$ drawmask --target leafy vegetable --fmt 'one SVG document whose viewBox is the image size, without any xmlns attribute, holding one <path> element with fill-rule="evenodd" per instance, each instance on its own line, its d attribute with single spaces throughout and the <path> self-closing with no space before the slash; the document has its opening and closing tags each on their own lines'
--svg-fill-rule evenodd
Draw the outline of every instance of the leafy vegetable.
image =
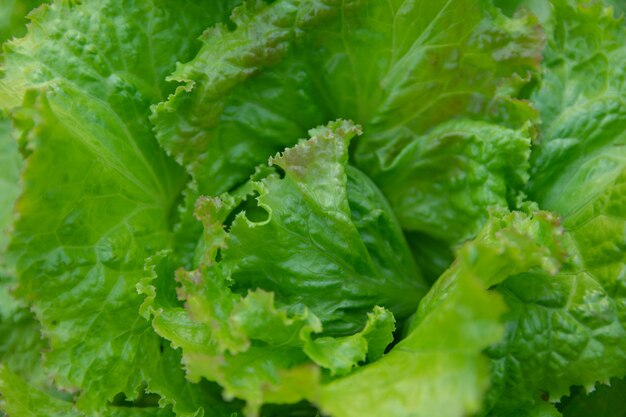
<svg viewBox="0 0 626 417">
<path fill-rule="evenodd" d="M 626 361 L 626 202 L 626 105 L 626 30 L 621 2 L 593 0 L 375 0 L 66 1 L 41 2 L 10 0 L 0 6 L 0 230 L 0 416 L 154 416 L 511 417 L 621 415 Z"/>
<path fill-rule="evenodd" d="M 311 131 L 312 138 L 269 160 L 271 164 L 283 169 L 284 179 L 274 169 L 259 169 L 251 180 L 233 193 L 216 198 L 199 198 L 195 214 L 206 228 L 198 252 L 198 268 L 190 272 L 179 270 L 176 277 L 182 285 L 178 292 L 187 309 L 145 306 L 155 312 L 155 327 L 159 334 L 181 347 L 188 375 L 195 379 L 202 377 L 219 382 L 226 390 L 226 395 L 246 398 L 252 411 L 263 402 L 295 402 L 312 395 L 306 388 L 317 383 L 319 371 L 312 363 L 328 370 L 331 375 L 347 373 L 360 362 L 379 358 L 393 338 L 394 318 L 391 311 L 402 319 L 414 311 L 426 288 L 412 259 L 400 230 L 379 191 L 360 171 L 347 166 L 349 139 L 361 131 L 350 122 L 338 121 Z M 236 214 L 227 233 L 222 224 L 247 197 L 249 208 Z M 146 293 L 154 299 L 154 287 L 143 288 Z"/>
</svg>

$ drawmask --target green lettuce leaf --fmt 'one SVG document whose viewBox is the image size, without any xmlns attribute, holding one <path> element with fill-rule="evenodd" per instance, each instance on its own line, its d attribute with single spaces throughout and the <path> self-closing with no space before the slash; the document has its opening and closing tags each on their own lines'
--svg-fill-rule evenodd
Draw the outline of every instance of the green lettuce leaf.
<svg viewBox="0 0 626 417">
<path fill-rule="evenodd" d="M 237 397 L 247 400 L 247 412 L 254 415 L 262 403 L 293 403 L 314 397 L 321 375 L 320 366 L 330 376 L 346 374 L 361 362 L 377 360 L 393 339 L 394 317 L 404 318 L 414 311 L 426 289 L 392 213 L 378 190 L 363 174 L 347 165 L 349 139 L 360 133 L 360 128 L 347 121 L 337 121 L 311 131 L 311 138 L 270 159 L 270 165 L 280 167 L 283 178 L 274 167 L 259 169 L 249 182 L 231 194 L 199 198 L 195 214 L 204 224 L 204 235 L 197 252 L 198 268 L 192 271 L 178 270 L 178 296 L 185 301 L 185 309 L 176 306 L 173 300 L 158 295 L 160 289 L 151 283 L 159 269 L 167 271 L 168 256 L 164 253 L 147 268 L 153 273 L 138 288 L 147 296 L 142 311 L 154 315 L 153 323 L 157 332 L 182 349 L 188 375 L 194 382 L 202 377 L 221 383 L 227 398 Z"/>
<path fill-rule="evenodd" d="M 52 417 L 78 417 L 82 416 L 79 412 L 73 409 L 73 403 L 54 397 L 47 393 L 37 389 L 27 383 L 23 378 L 12 372 L 5 365 L 0 365 L 0 408 L 10 416 L 39 417 L 47 416 Z"/>
<path fill-rule="evenodd" d="M 176 245 L 189 251 L 199 231 L 192 215 L 195 200 L 199 194 L 217 195 L 242 183 L 266 157 L 302 138 L 307 128 L 338 117 L 350 118 L 365 126 L 365 135 L 354 144 L 355 164 L 370 176 L 386 169 L 406 146 L 420 141 L 422 134 L 443 121 L 464 115 L 479 120 L 497 120 L 519 129 L 525 120 L 536 119 L 536 111 L 525 101 L 514 99 L 538 65 L 543 40 L 536 19 L 529 14 L 507 19 L 486 1 L 356 1 L 332 3 L 317 1 L 287 0 L 267 5 L 245 6 L 234 12 L 235 31 L 220 25 L 204 33 L 202 49 L 192 61 L 179 66 L 169 79 L 181 84 L 167 100 L 155 107 L 152 119 L 160 144 L 184 166 L 195 181 L 186 189 L 185 207 Z M 422 216 L 432 205 L 405 207 L 416 202 L 408 195 L 398 199 L 397 188 L 411 190 L 420 180 L 406 175 L 405 184 L 384 185 L 381 190 L 393 200 L 403 228 L 418 231 L 436 229 L 438 235 L 449 229 L 454 245 L 475 234 L 486 218 L 484 206 L 466 210 L 459 206 L 468 201 L 504 204 L 503 175 L 472 159 L 474 181 L 486 180 L 488 186 L 460 187 L 453 172 L 440 178 L 443 187 L 458 188 L 456 198 L 446 200 L 441 192 L 423 194 L 421 201 L 442 201 L 444 209 Z M 471 217 L 471 221 L 458 220 L 455 226 L 440 227 L 453 212 Z M 501 150 L 512 160 L 525 152 L 513 147 Z M 448 266 L 446 256 L 433 268 L 437 271 Z M 468 131 L 460 136 L 477 137 Z M 525 162 L 520 162 L 516 169 L 523 170 Z M 417 159 L 403 164 L 420 164 Z M 387 178 L 394 174 L 382 173 Z"/>
<path fill-rule="evenodd" d="M 515 199 L 516 190 L 521 190 L 528 179 L 531 134 L 529 126 L 517 131 L 494 124 L 479 121 L 455 120 L 438 126 L 427 134 L 406 146 L 385 170 L 373 178 L 384 192 L 404 228 L 415 231 L 452 246 L 476 236 L 488 218 L 488 206 L 506 207 Z"/>
<path fill-rule="evenodd" d="M 0 316 L 0 365 L 28 380 L 32 384 L 42 387 L 50 385 L 49 379 L 42 369 L 41 354 L 48 346 L 42 336 L 40 326 L 29 310 L 19 305 L 6 315 Z M 11 395 L 4 393 L 0 388 L 0 395 Z M 0 406 L 0 416 L 3 410 Z M 4 298 L 0 302 L 5 303 Z"/>
<path fill-rule="evenodd" d="M 46 379 L 41 366 L 41 354 L 46 345 L 42 339 L 40 327 L 29 310 L 20 302 L 13 297 L 12 292 L 15 285 L 15 271 L 6 263 L 5 252 L 8 243 L 13 215 L 13 209 L 15 201 L 19 193 L 19 173 L 21 166 L 21 159 L 19 155 L 16 142 L 10 131 L 11 126 L 10 121 L 0 111 L 0 364 L 6 364 L 11 370 L 36 383 L 44 383 Z"/>
<path fill-rule="evenodd" d="M 77 410 L 74 403 L 64 398 L 60 394 L 55 395 L 39 389 L 28 383 L 22 378 L 5 367 L 0 365 L 0 401 L 0 410 L 4 410 L 8 416 L 33 417 L 86 417 L 86 415 Z M 167 417 L 174 416 L 170 408 L 158 408 L 143 404 L 137 407 L 123 406 L 108 406 L 104 414 L 108 417 Z"/>
<path fill-rule="evenodd" d="M 152 119 L 160 142 L 188 171 L 197 182 L 189 193 L 217 195 L 243 182 L 266 156 L 294 143 L 307 128 L 338 117 L 350 118 L 365 126 L 366 133 L 355 145 L 357 165 L 368 173 L 376 172 L 406 145 L 430 128 L 445 120 L 462 115 L 488 120 L 495 119 L 517 125 L 535 114 L 527 103 L 506 98 L 520 88 L 528 72 L 537 69 L 542 41 L 534 18 L 530 16 L 508 19 L 501 15 L 486 1 L 360 1 L 338 2 L 287 0 L 268 5 L 240 7 L 235 14 L 235 31 L 219 26 L 205 33 L 201 50 L 193 60 L 179 66 L 169 79 L 182 83 L 169 99 L 155 107 Z M 189 212 L 194 198 L 189 198 Z"/>
<path fill-rule="evenodd" d="M 155 251 L 169 246 L 178 195 L 186 180 L 184 172 L 160 150 L 152 134 L 148 118 L 150 103 L 163 99 L 169 88 L 164 78 L 178 60 L 188 59 L 196 50 L 195 36 L 207 22 L 221 21 L 230 6 L 230 2 L 140 3 L 113 0 L 78 4 L 61 1 L 43 7 L 31 16 L 33 22 L 26 37 L 8 43 L 3 79 L 0 83 L 0 105 L 9 108 L 27 158 L 22 176 L 24 190 L 17 203 L 18 218 L 12 234 L 9 253 L 19 276 L 19 296 L 32 305 L 51 347 L 45 357 L 46 370 L 60 388 L 79 392 L 78 406 L 91 415 L 122 391 L 130 401 L 138 395 L 143 380 L 149 382 L 148 390 L 170 394 L 161 401 L 173 404 L 179 415 L 196 415 L 201 405 L 212 403 L 184 381 L 183 371 L 168 358 L 150 324 L 137 316 L 141 300 L 134 287 L 143 275 L 143 260 Z M 179 382 L 175 388 L 168 385 L 173 378 Z"/>
<path fill-rule="evenodd" d="M 257 286 L 275 292 L 278 302 L 284 305 L 306 304 L 322 321 L 327 332 L 336 334 L 351 333 L 363 324 L 364 313 L 377 303 L 390 309 L 399 319 L 412 313 L 426 288 L 405 244 L 402 233 L 384 199 L 373 184 L 357 169 L 347 168 L 347 141 L 359 130 L 347 122 L 338 121 L 309 133 L 313 137 L 269 161 L 286 172 L 284 180 L 270 174 L 262 181 L 253 183 L 253 187 L 258 194 L 258 206 L 267 211 L 268 219 L 255 222 L 241 214 L 234 219 L 229 232 L 228 247 L 221 251 L 222 264 L 232 275 L 235 290 L 243 291 Z M 327 294 L 320 298 L 320 290 Z"/>
<path fill-rule="evenodd" d="M 1 44 L 8 39 L 15 37 L 23 36 L 26 32 L 26 16 L 29 12 L 42 3 L 42 0 L 4 0 L 0 5 L 0 44 Z"/>
<path fill-rule="evenodd" d="M 323 411 L 337 417 L 372 415 L 415 416 L 462 416 L 477 413 L 481 408 L 482 397 L 489 385 L 489 363 L 482 351 L 501 337 L 504 330 L 499 319 L 506 308 L 500 296 L 486 289 L 520 272 L 538 268 L 553 271 L 558 265 L 560 255 L 553 218 L 546 213 L 537 213 L 531 217 L 519 212 L 493 211 L 490 220 L 476 239 L 462 247 L 455 262 L 437 281 L 422 301 L 405 337 L 390 352 L 377 362 L 364 366 L 348 376 L 329 383 L 322 388 L 319 404 Z"/>
<path fill-rule="evenodd" d="M 261 2 L 246 4 L 233 12 L 233 21 L 237 27 L 233 32 L 222 24 L 210 29 L 202 37 L 203 45 L 198 54 L 192 61 L 178 66 L 176 71 L 167 79 L 182 83 L 169 98 L 154 108 L 153 120 L 157 136 L 162 146 L 182 164 L 197 182 L 198 193 L 208 195 L 217 195 L 246 180 L 253 172 L 256 165 L 264 162 L 268 156 L 293 144 L 299 138 L 305 135 L 308 128 L 324 122 L 330 118 L 320 110 L 311 97 L 314 87 L 307 78 L 306 65 L 286 58 L 293 40 L 305 32 L 325 23 L 340 13 L 341 6 L 327 5 L 322 1 L 287 0 L 268 5 Z M 276 71 L 262 71 L 286 60 Z"/>
<path fill-rule="evenodd" d="M 20 344 L 20 337 L 16 337 L 12 332 L 14 325 L 28 329 L 32 328 L 30 321 L 28 323 L 24 322 L 27 313 L 23 312 L 18 313 L 19 318 L 15 321 L 12 316 L 20 307 L 18 302 L 10 295 L 10 289 L 14 282 L 14 273 L 6 263 L 4 252 L 8 243 L 13 214 L 14 203 L 19 194 L 19 174 L 21 166 L 21 159 L 18 152 L 17 143 L 11 133 L 11 121 L 4 112 L 0 109 L 0 326 L 2 330 L 0 334 L 6 335 L 0 350 L 0 361 L 8 361 L 7 355 L 14 352 L 24 352 L 29 351 L 22 346 L 15 348 L 14 343 Z M 9 38 L 23 35 L 25 31 L 25 15 L 41 2 L 35 1 L 8 0 L 0 3 L 0 45 Z M 38 361 L 31 362 L 32 357 L 27 360 L 17 360 L 20 363 L 35 367 Z M 32 339 L 30 335 L 24 337 L 27 346 Z M 3 60 L 3 55 L 0 50 L 0 64 Z M 33 358 L 37 358 L 36 351 Z"/>
<path fill-rule="evenodd" d="M 14 205 L 20 191 L 19 184 L 19 175 L 22 164 L 22 160 L 19 154 L 17 143 L 11 132 L 11 121 L 4 112 L 0 110 L 0 366 L 4 366 L 37 385 L 47 384 L 48 380 L 42 368 L 41 356 L 46 344 L 42 337 L 39 324 L 28 309 L 11 294 L 15 284 L 15 271 L 7 264 L 5 252 L 9 239 L 13 219 Z M 42 3 L 38 1 L 16 1 L 4 1 L 0 6 L 0 44 L 10 38 L 23 35 L 26 30 L 24 17 L 33 8 Z M 0 63 L 5 58 L 0 51 Z M 4 415 L 1 406 L 0 415 Z"/>
<path fill-rule="evenodd" d="M 498 409 L 511 410 L 525 403 L 534 403 L 544 395 L 555 401 L 568 392 L 571 385 L 591 386 L 623 375 L 626 368 L 626 333 L 624 326 L 626 251 L 626 207 L 623 203 L 626 183 L 626 160 L 624 150 L 626 119 L 623 101 L 626 27 L 599 3 L 554 1 L 545 59 L 545 67 L 540 88 L 531 96 L 538 106 L 543 122 L 538 146 L 534 149 L 528 193 L 544 209 L 552 210 L 561 216 L 570 259 L 560 273 L 551 277 L 544 274 L 526 274 L 512 278 L 499 287 L 511 309 L 504 343 L 489 353 L 494 358 L 496 379 L 493 396 L 502 395 Z"/>
<path fill-rule="evenodd" d="M 507 324 L 505 337 L 502 342 L 495 345 L 488 350 L 488 356 L 492 357 L 493 385 L 486 400 L 489 405 L 495 403 L 496 414 L 505 414 L 520 407 L 528 407 L 546 397 L 556 402 L 569 391 L 570 385 L 577 384 L 593 386 L 595 382 L 623 372 L 624 350 L 622 339 L 626 336 L 620 321 L 620 302 L 595 279 L 593 275 L 577 266 L 566 265 L 560 273 L 553 275 L 542 273 L 525 273 L 510 278 L 498 287 L 498 291 L 503 295 L 510 309 L 506 316 Z"/>
<path fill-rule="evenodd" d="M 626 31 L 622 21 L 613 18 L 609 9 L 604 9 L 599 2 L 570 6 L 564 1 L 555 1 L 551 24 L 553 30 L 545 54 L 545 66 L 541 88 L 532 96 L 541 113 L 542 121 L 540 144 L 534 152 L 529 193 L 541 206 L 555 211 L 567 218 L 573 215 L 591 202 L 599 200 L 616 182 L 623 170 L 623 148 L 626 119 L 622 96 L 626 83 L 622 75 L 626 54 L 624 42 Z M 595 184 L 592 190 L 587 187 L 590 183 Z"/>
</svg>

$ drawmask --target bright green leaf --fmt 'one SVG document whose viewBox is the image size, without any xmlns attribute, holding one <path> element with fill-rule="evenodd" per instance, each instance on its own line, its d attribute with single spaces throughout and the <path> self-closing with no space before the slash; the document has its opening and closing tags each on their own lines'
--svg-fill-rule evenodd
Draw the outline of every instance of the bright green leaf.
<svg viewBox="0 0 626 417">
<path fill-rule="evenodd" d="M 404 318 L 415 309 L 426 288 L 411 258 L 403 236 L 381 194 L 363 174 L 347 165 L 349 140 L 361 130 L 348 121 L 337 121 L 311 131 L 312 138 L 302 142 L 269 160 L 284 171 L 283 179 L 274 168 L 259 169 L 249 182 L 231 194 L 199 198 L 195 212 L 205 229 L 197 254 L 199 266 L 195 271 L 177 271 L 178 296 L 186 302 L 184 310 L 158 294 L 162 290 L 151 283 L 154 273 L 138 286 L 147 297 L 142 309 L 144 313 L 154 315 L 153 324 L 158 333 L 182 349 L 188 376 L 195 381 L 203 377 L 217 382 L 225 388 L 224 396 L 246 399 L 248 413 L 254 415 L 262 403 L 292 403 L 317 397 L 322 369 L 327 369 L 330 376 L 346 374 L 361 363 L 378 359 L 393 339 L 394 319 L 389 310 Z M 156 258 L 151 269 L 158 274 L 159 262 Z M 161 254 L 160 263 L 167 262 L 168 254 Z M 232 222 L 226 231 L 224 223 L 234 216 Z"/>
<path fill-rule="evenodd" d="M 538 144 L 533 153 L 529 194 L 544 209 L 552 210 L 561 216 L 570 259 L 559 275 L 527 274 L 512 278 L 499 288 L 511 309 L 504 345 L 494 348 L 496 383 L 493 396 L 502 395 L 499 408 L 506 410 L 535 402 L 541 394 L 555 401 L 568 392 L 571 385 L 593 386 L 596 382 L 623 375 L 626 368 L 626 333 L 624 329 L 624 290 L 626 283 L 626 207 L 623 203 L 626 187 L 626 154 L 624 150 L 626 115 L 623 105 L 626 31 L 622 21 L 615 19 L 611 11 L 598 2 L 554 0 L 553 12 L 548 23 L 548 45 L 545 54 L 541 86 L 532 96 L 538 107 L 543 122 Z"/>
<path fill-rule="evenodd" d="M 59 1 L 39 9 L 32 17 L 33 22 L 26 37 L 8 43 L 3 79 L 0 83 L 0 104 L 9 109 L 27 157 L 22 179 L 24 190 L 15 208 L 19 214 L 8 250 L 18 272 L 21 298 L 33 305 L 51 347 L 45 358 L 46 369 L 62 389 L 81 389 L 78 405 L 90 413 L 122 391 L 131 400 L 143 381 L 149 381 L 149 390 L 175 395 L 162 401 L 175 404 L 178 414 L 192 416 L 205 401 L 191 396 L 192 402 L 179 401 L 178 391 L 167 387 L 167 377 L 177 373 L 179 381 L 184 382 L 181 368 L 162 369 L 166 354 L 160 351 L 161 340 L 137 314 L 141 300 L 134 287 L 143 275 L 143 259 L 157 250 L 168 247 L 179 193 L 187 179 L 183 171 L 157 146 L 148 119 L 150 103 L 163 99 L 169 89 L 163 77 L 172 70 L 176 61 L 188 59 L 198 48 L 194 39 L 206 24 L 224 19 L 231 2 L 181 3 L 108 1 L 79 3 Z"/>
</svg>

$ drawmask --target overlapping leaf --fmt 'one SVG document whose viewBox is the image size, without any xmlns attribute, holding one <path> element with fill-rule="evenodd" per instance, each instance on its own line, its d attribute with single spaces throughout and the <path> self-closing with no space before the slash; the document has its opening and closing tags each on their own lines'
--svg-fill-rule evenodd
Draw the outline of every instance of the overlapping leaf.
<svg viewBox="0 0 626 417">
<path fill-rule="evenodd" d="M 625 375 L 626 349 L 624 322 L 626 259 L 625 47 L 626 29 L 618 11 L 603 8 L 599 0 L 508 1 L 470 0 L 373 1 L 303 0 L 250 1 L 230 13 L 237 0 L 197 2 L 57 0 L 35 12 L 27 36 L 7 43 L 0 85 L 0 106 L 13 120 L 0 119 L 0 228 L 10 231 L 0 237 L 0 407 L 12 416 L 154 415 L 225 416 L 241 412 L 266 416 L 324 414 L 340 417 L 372 415 L 409 416 L 574 416 L 606 409 L 618 414 L 617 386 L 588 398 L 579 393 L 556 408 L 547 401 L 557 401 L 575 385 L 588 388 Z M 21 33 L 28 1 L 8 1 L 0 5 L 0 41 Z M 361 130 L 342 120 L 311 131 L 312 138 L 294 145 L 309 128 L 340 117 L 354 119 L 366 132 L 349 147 L 349 139 Z M 19 302 L 8 293 L 15 275 L 19 277 Z M 26 310 L 30 302 L 45 334 Z M 293 145 L 261 168 L 269 156 Z M 544 33 L 548 45 L 540 62 Z M 20 169 L 18 146 L 26 160 Z M 3 250 L 10 236 L 9 257 Z"/>
<path fill-rule="evenodd" d="M 459 120 L 442 124 L 424 136 L 418 138 L 403 149 L 398 156 L 384 171 L 373 178 L 385 192 L 399 220 L 405 228 L 442 241 L 452 246 L 476 236 L 488 217 L 487 206 L 508 207 L 510 201 L 516 201 L 516 193 L 523 188 L 528 177 L 531 138 L 530 125 L 516 131 L 495 124 L 465 120 Z"/>
<path fill-rule="evenodd" d="M 134 399 L 142 381 L 150 380 L 149 389 L 174 395 L 164 400 L 174 403 L 180 415 L 194 415 L 204 399 L 185 394 L 183 374 L 175 367 L 163 371 L 164 362 L 171 366 L 160 348 L 161 340 L 137 314 L 140 302 L 134 286 L 142 276 L 144 259 L 154 251 L 167 246 L 178 194 L 186 179 L 183 171 L 161 151 L 153 137 L 147 117 L 149 105 L 168 92 L 164 76 L 171 71 L 176 60 L 187 58 L 196 51 L 195 35 L 209 22 L 222 20 L 231 3 L 216 2 L 175 4 L 117 1 L 74 3 L 58 1 L 35 12 L 28 36 L 8 43 L 4 78 L 0 83 L 0 103 L 10 110 L 23 147 L 28 155 L 22 179 L 24 189 L 16 207 L 19 217 L 15 225 L 9 249 L 19 276 L 21 298 L 32 303 L 51 345 L 46 357 L 47 368 L 61 388 L 80 390 L 79 407 L 89 410 L 98 409 L 120 392 Z M 177 372 L 178 387 L 168 390 L 167 385 Z"/>
<path fill-rule="evenodd" d="M 327 369 L 331 376 L 344 374 L 360 363 L 377 359 L 392 340 L 394 317 L 384 306 L 402 319 L 414 311 L 426 288 L 411 257 L 401 232 L 382 195 L 362 173 L 347 166 L 349 141 L 360 129 L 349 122 L 339 121 L 311 131 L 312 138 L 269 160 L 284 171 L 284 179 L 273 169 L 260 169 L 247 184 L 232 194 L 214 198 L 203 197 L 197 201 L 196 214 L 204 225 L 204 237 L 198 249 L 199 268 L 191 272 L 179 271 L 176 276 L 182 285 L 178 294 L 185 302 L 186 311 L 161 301 L 147 280 L 141 288 L 148 296 L 144 308 L 155 315 L 154 324 L 159 333 L 181 347 L 188 375 L 195 380 L 202 377 L 219 382 L 226 390 L 225 395 L 247 399 L 249 413 L 254 414 L 262 402 L 291 403 L 314 397 L 320 377 L 320 368 Z M 236 212 L 227 232 L 222 224 Z M 236 209 L 242 203 L 248 205 L 238 214 Z"/>
<path fill-rule="evenodd" d="M 624 254 L 626 207 L 623 199 L 626 170 L 623 147 L 626 129 L 623 99 L 625 89 L 623 69 L 626 56 L 623 42 L 626 32 L 624 25 L 599 3 L 568 2 L 553 1 L 553 13 L 546 27 L 550 29 L 541 86 L 532 97 L 539 109 L 542 120 L 541 135 L 533 156 L 529 194 L 543 209 L 554 210 L 562 219 L 570 259 L 560 273 L 554 276 L 543 274 L 524 274 L 510 279 L 499 287 L 510 308 L 507 331 L 504 342 L 488 352 L 494 359 L 494 387 L 490 393 L 491 398 L 500 397 L 496 408 L 501 414 L 521 406 L 528 407 L 546 396 L 555 401 L 569 392 L 570 385 L 591 386 L 615 376 L 623 376 L 626 365 L 626 331 L 623 326 L 624 314 L 623 290 L 626 267 Z"/>
<path fill-rule="evenodd" d="M 19 173 L 22 161 L 19 155 L 17 143 L 11 132 L 11 121 L 4 113 L 0 110 L 0 364 L 4 364 L 13 371 L 37 383 L 44 383 L 46 378 L 41 368 L 40 356 L 45 343 L 42 339 L 39 325 L 29 310 L 12 296 L 11 291 L 15 285 L 15 273 L 6 261 L 5 252 L 10 235 L 14 204 L 19 194 Z M 19 36 L 25 32 L 25 14 L 40 2 L 7 1 L 0 5 L 0 44 L 8 38 Z M 0 51 L 0 63 L 4 57 Z"/>
<path fill-rule="evenodd" d="M 197 182 L 190 194 L 218 194 L 243 181 L 266 155 L 295 142 L 309 127 L 337 117 L 351 118 L 365 127 L 365 135 L 355 145 L 356 164 L 368 174 L 379 173 L 407 145 L 421 140 L 421 134 L 443 121 L 462 115 L 483 120 L 498 120 L 517 128 L 536 114 L 527 103 L 512 99 L 530 72 L 537 69 L 543 39 L 531 15 L 508 19 L 501 15 L 486 1 L 379 2 L 375 1 L 330 2 L 290 0 L 263 6 L 238 9 L 235 22 L 238 27 L 232 31 L 219 27 L 205 34 L 203 48 L 193 60 L 179 67 L 170 79 L 183 83 L 169 100 L 156 106 L 153 121 L 161 144 L 184 165 Z M 488 187 L 480 197 L 477 190 L 459 190 L 458 205 L 473 199 L 502 203 L 506 196 Z M 401 213 L 400 220 L 405 228 L 423 230 L 414 223 L 429 206 Z M 467 228 L 456 233 L 469 236 L 479 228 L 487 215 L 483 206 Z M 431 218 L 421 218 L 427 230 L 436 229 L 449 218 L 432 213 Z M 502 184 L 503 176 L 481 166 L 486 182 Z M 417 180 L 411 175 L 401 187 L 408 188 Z M 446 186 L 454 187 L 454 178 L 441 178 Z M 384 193 L 393 195 L 396 185 L 382 188 Z M 424 191 L 424 200 L 438 197 Z M 445 212 L 454 212 L 453 203 L 447 205 Z M 508 156 L 514 149 L 501 149 Z M 524 169 L 524 160 L 516 169 Z"/>
<path fill-rule="evenodd" d="M 0 399 L 0 407 L 7 412 L 9 416 L 34 417 L 85 417 L 85 414 L 78 411 L 73 403 L 61 394 L 54 395 L 41 390 L 30 384 L 18 375 L 12 372 L 4 366 L 0 364 L 0 391 L 2 395 Z M 155 405 L 151 406 L 145 404 L 141 407 L 131 407 L 120 405 L 107 407 L 105 416 L 110 417 L 167 417 L 174 416 L 170 408 L 159 408 Z"/>
<path fill-rule="evenodd" d="M 536 269 L 552 271 L 558 266 L 561 255 L 553 219 L 546 213 L 537 213 L 532 217 L 519 213 L 492 212 L 492 217 L 476 240 L 463 246 L 455 263 L 439 279 L 421 303 L 406 336 L 382 359 L 324 387 L 320 399 L 320 407 L 331 415 L 341 417 L 368 415 L 418 416 L 461 416 L 479 412 L 483 394 L 489 385 L 489 368 L 487 358 L 481 353 L 485 348 L 500 339 L 502 332 L 499 316 L 506 310 L 500 296 L 486 290 L 489 286 L 495 285 L 518 273 Z"/>
</svg>

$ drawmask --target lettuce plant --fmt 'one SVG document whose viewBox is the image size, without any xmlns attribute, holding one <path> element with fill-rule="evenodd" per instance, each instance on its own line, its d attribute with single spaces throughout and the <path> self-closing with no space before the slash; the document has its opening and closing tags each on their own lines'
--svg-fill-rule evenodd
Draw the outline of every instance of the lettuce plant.
<svg viewBox="0 0 626 417">
<path fill-rule="evenodd" d="M 163 416 L 201 417 L 364 416 L 512 417 L 622 415 L 626 354 L 626 106 L 626 32 L 622 3 L 596 0 L 197 0 L 193 1 L 59 0 L 44 2 L 12 0 L 0 6 L 0 229 L 0 414 L 12 417 Z"/>
</svg>

